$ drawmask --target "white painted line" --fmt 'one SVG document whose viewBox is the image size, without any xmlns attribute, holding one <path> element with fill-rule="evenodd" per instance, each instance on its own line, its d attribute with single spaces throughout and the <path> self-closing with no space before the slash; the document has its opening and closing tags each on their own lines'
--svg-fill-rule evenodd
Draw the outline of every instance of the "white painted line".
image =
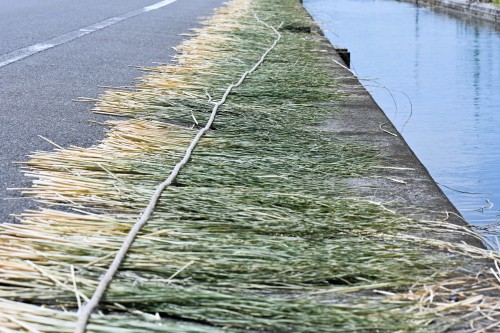
<svg viewBox="0 0 500 333">
<path fill-rule="evenodd" d="M 149 11 L 153 10 L 158 9 L 172 3 L 177 0 L 165 0 L 149 6 L 145 7 L 144 8 L 145 11 Z"/>
<path fill-rule="evenodd" d="M 58 36 L 14 51 L 1 55 L 0 56 L 0 68 L 35 54 L 52 48 L 69 42 L 81 37 L 100 30 L 119 22 L 153 10 L 160 9 L 178 0 L 164 0 L 143 8 L 129 12 L 119 16 L 110 18 L 105 20 Z"/>
</svg>

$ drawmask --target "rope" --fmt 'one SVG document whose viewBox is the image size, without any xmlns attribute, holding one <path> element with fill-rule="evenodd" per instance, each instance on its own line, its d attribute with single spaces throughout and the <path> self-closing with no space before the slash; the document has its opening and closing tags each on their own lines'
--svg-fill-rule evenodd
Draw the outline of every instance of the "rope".
<svg viewBox="0 0 500 333">
<path fill-rule="evenodd" d="M 254 14 L 256 20 L 268 28 L 273 30 L 277 37 L 271 47 L 267 49 L 256 64 L 249 70 L 243 73 L 239 80 L 236 84 L 230 84 L 220 100 L 214 104 L 211 115 L 206 125 L 196 135 L 187 149 L 183 158 L 174 168 L 168 178 L 157 186 L 147 206 L 128 234 L 110 266 L 100 281 L 92 297 L 84 306 L 79 313 L 74 333 L 85 333 L 91 314 L 98 304 L 112 280 L 141 228 L 146 224 L 152 214 L 157 203 L 164 189 L 170 185 L 183 167 L 187 164 L 196 146 L 202 137 L 212 126 L 220 106 L 224 104 L 228 96 L 234 88 L 239 87 L 248 76 L 254 72 L 261 65 L 268 54 L 274 49 L 281 38 L 281 35 L 277 29 L 262 21 Z"/>
</svg>

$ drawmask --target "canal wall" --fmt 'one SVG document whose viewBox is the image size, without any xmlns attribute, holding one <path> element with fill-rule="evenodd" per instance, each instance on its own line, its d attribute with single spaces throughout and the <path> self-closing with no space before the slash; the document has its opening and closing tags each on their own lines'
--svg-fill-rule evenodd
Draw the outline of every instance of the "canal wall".
<svg viewBox="0 0 500 333">
<path fill-rule="evenodd" d="M 322 41 L 322 52 L 329 54 L 332 60 L 330 67 L 324 69 L 331 71 L 332 75 L 339 78 L 336 89 L 342 93 L 344 97 L 341 101 L 331 102 L 331 107 L 341 110 L 332 118 L 326 119 L 319 130 L 326 132 L 343 141 L 359 143 L 372 147 L 378 151 L 381 165 L 372 170 L 368 171 L 366 177 L 351 178 L 344 181 L 344 185 L 357 196 L 380 203 L 396 211 L 416 220 L 444 221 L 461 226 L 469 226 L 456 208 L 433 179 L 428 171 L 409 146 L 405 140 L 357 77 L 349 68 L 350 55 L 343 49 L 338 49 L 330 43 L 318 25 L 311 28 L 311 33 Z M 423 232 L 423 236 L 436 238 L 452 242 L 464 242 L 484 249 L 483 243 L 468 234 L 430 234 Z"/>
<path fill-rule="evenodd" d="M 500 23 L 500 6 L 489 3 L 483 3 L 474 1 L 460 0 L 403 0 L 403 1 L 415 4 L 418 6 L 422 5 L 437 9 L 445 10 L 462 15 L 480 19 L 488 22 L 497 24 Z"/>
</svg>

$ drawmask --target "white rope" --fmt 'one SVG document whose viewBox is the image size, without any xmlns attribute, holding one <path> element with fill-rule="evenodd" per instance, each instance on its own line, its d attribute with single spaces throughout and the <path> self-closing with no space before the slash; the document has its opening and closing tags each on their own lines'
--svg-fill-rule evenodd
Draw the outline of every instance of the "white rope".
<svg viewBox="0 0 500 333">
<path fill-rule="evenodd" d="M 147 206 L 128 234 L 110 266 L 100 281 L 92 297 L 84 306 L 79 313 L 78 321 L 77 321 L 74 333 L 84 333 L 86 329 L 91 314 L 99 302 L 120 266 L 140 229 L 147 223 L 164 189 L 170 185 L 176 177 L 182 168 L 189 160 L 196 146 L 204 134 L 209 131 L 214 121 L 220 106 L 224 104 L 228 96 L 234 88 L 239 87 L 248 76 L 254 72 L 261 65 L 268 54 L 274 49 L 281 38 L 281 35 L 277 29 L 262 21 L 254 13 L 254 16 L 258 22 L 273 30 L 277 36 L 271 47 L 267 49 L 256 64 L 242 75 L 237 83 L 229 85 L 222 97 L 221 100 L 215 103 L 210 117 L 205 127 L 200 130 L 190 144 L 182 160 L 176 165 L 167 179 L 158 185 Z"/>
</svg>

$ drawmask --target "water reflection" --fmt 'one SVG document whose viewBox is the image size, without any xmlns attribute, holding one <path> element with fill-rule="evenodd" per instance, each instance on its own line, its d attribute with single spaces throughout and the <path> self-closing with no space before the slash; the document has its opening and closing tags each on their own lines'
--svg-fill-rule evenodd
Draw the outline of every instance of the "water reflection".
<svg viewBox="0 0 500 333">
<path fill-rule="evenodd" d="M 410 104 L 402 92 L 409 96 L 413 105 L 413 115 L 404 129 L 404 136 L 412 148 L 455 205 L 470 222 L 481 225 L 500 221 L 500 94 L 500 33 L 491 26 L 472 20 L 458 19 L 448 14 L 435 12 L 427 8 L 390 0 L 304 0 L 306 7 L 321 24 L 332 43 L 350 49 L 352 66 L 360 78 L 377 78 L 377 84 L 369 80 L 363 81 L 381 106 L 400 130 L 410 115 Z M 397 110 L 390 94 L 386 90 L 375 86 L 390 87 L 397 103 Z"/>
</svg>

